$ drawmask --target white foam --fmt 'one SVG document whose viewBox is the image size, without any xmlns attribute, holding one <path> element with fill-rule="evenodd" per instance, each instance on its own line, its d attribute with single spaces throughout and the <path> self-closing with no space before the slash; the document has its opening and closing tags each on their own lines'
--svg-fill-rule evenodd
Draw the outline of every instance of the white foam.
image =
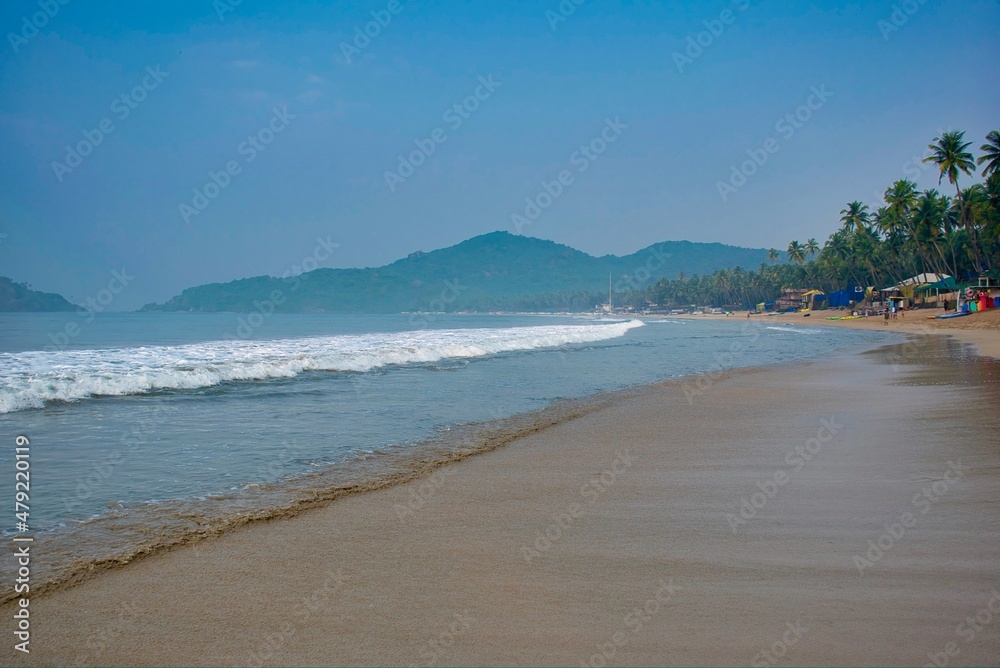
<svg viewBox="0 0 1000 668">
<path fill-rule="evenodd" d="M 791 326 L 767 326 L 766 329 L 779 331 L 799 333 L 800 334 L 815 334 L 821 331 L 817 329 L 803 328 Z"/>
<path fill-rule="evenodd" d="M 415 331 L 260 341 L 215 341 L 187 345 L 45 352 L 0 353 L 0 414 L 40 407 L 55 401 L 76 401 L 96 396 L 122 396 L 168 389 L 192 389 L 208 387 L 229 381 L 249 381 L 296 376 L 307 371 L 367 372 L 384 366 L 433 362 L 447 359 L 482 357 L 500 353 L 606 340 L 623 336 L 629 330 L 643 325 L 642 321 L 634 320 L 598 325 L 576 325 Z"/>
</svg>

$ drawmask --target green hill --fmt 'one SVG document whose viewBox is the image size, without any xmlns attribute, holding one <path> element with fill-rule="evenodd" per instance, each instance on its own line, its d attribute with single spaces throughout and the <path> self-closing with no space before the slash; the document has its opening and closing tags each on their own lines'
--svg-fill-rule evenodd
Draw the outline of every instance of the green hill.
<svg viewBox="0 0 1000 668">
<path fill-rule="evenodd" d="M 79 307 L 69 302 L 59 294 L 41 292 L 30 289 L 26 283 L 18 283 L 7 277 L 0 275 L 0 312 L 41 312 L 76 311 Z"/>
<path fill-rule="evenodd" d="M 609 255 L 598 258 L 555 242 L 494 231 L 433 252 L 418 252 L 383 267 L 358 269 L 318 269 L 294 278 L 256 277 L 189 288 L 165 303 L 145 305 L 144 311 L 223 311 L 246 312 L 257 309 L 275 290 L 280 291 L 276 310 L 290 312 L 370 312 L 549 309 L 587 309 L 606 297 L 610 272 L 617 292 L 646 287 L 662 277 L 675 278 L 680 274 L 703 274 L 733 266 L 754 267 L 765 261 L 766 250 L 681 241 L 659 243 L 624 257 Z"/>
</svg>

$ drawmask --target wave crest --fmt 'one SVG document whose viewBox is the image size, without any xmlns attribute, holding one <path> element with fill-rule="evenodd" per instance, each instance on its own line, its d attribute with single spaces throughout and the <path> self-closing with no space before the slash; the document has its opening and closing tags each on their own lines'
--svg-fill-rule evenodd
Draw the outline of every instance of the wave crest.
<svg viewBox="0 0 1000 668">
<path fill-rule="evenodd" d="M 77 401 L 93 397 L 144 394 L 160 390 L 186 390 L 210 387 L 229 381 L 250 381 L 293 377 L 308 371 L 367 372 L 381 367 L 433 362 L 449 359 L 482 357 L 501 353 L 599 341 L 620 337 L 631 329 L 644 325 L 639 319 L 611 324 L 432 330 L 255 341 L 213 341 L 187 345 L 45 352 L 0 353 L 0 374 L 4 384 L 0 391 L 0 414 L 44 406 L 49 403 Z"/>
</svg>

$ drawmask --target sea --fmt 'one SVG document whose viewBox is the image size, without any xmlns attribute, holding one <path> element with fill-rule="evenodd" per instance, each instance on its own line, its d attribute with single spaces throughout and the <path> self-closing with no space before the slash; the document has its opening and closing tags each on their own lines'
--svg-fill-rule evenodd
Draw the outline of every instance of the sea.
<svg viewBox="0 0 1000 668">
<path fill-rule="evenodd" d="M 521 432 L 574 416 L 608 393 L 676 378 L 712 379 L 723 369 L 787 363 L 829 354 L 832 350 L 887 341 L 885 333 L 774 322 L 772 318 L 631 318 L 561 315 L 407 315 L 126 313 L 116 314 L 0 314 L 0 427 L 10 502 L 1 528 L 6 539 L 18 533 L 34 537 L 33 588 L 66 583 L 95 568 L 126 563 L 139 555 L 217 534 L 251 520 L 289 515 L 341 495 L 389 485 L 510 440 Z M 30 443 L 30 485 L 27 529 L 17 527 L 13 508 L 16 437 Z M 5 558 L 2 565 L 4 587 L 13 582 L 14 561 Z"/>
</svg>

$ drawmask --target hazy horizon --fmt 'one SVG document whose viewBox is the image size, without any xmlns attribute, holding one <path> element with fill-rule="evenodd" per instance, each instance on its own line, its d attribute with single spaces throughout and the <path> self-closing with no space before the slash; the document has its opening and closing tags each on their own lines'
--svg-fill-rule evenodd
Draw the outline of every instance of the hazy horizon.
<svg viewBox="0 0 1000 668">
<path fill-rule="evenodd" d="M 742 0 L 706 4 L 557 2 L 505 3 L 497 6 L 381 1 L 326 7 L 314 2 L 274 3 L 226 0 L 114 7 L 36 0 L 14 2 L 0 10 L 5 39 L 0 64 L 0 145 L 4 153 L 0 199 L 0 273 L 79 302 L 103 288 L 122 268 L 136 277 L 111 308 L 129 310 L 176 295 L 185 287 L 258 275 L 281 275 L 311 254 L 319 236 L 339 245 L 322 267 L 374 267 L 500 229 L 554 241 L 597 256 L 629 254 L 658 241 L 678 240 L 783 249 L 791 239 L 826 238 L 838 225 L 838 211 L 851 199 L 873 203 L 889 182 L 910 177 L 922 188 L 938 187 L 936 170 L 918 163 L 928 143 L 945 129 L 963 129 L 976 150 L 995 123 L 1000 94 L 989 82 L 997 58 L 1000 11 L 996 3 L 904 2 L 778 6 Z M 720 193 L 733 168 L 759 152 L 770 137 L 778 146 L 742 185 Z M 525 223 L 526 198 L 544 203 L 546 190 L 552 201 Z M 413 171 L 399 161 L 423 153 Z"/>
</svg>

